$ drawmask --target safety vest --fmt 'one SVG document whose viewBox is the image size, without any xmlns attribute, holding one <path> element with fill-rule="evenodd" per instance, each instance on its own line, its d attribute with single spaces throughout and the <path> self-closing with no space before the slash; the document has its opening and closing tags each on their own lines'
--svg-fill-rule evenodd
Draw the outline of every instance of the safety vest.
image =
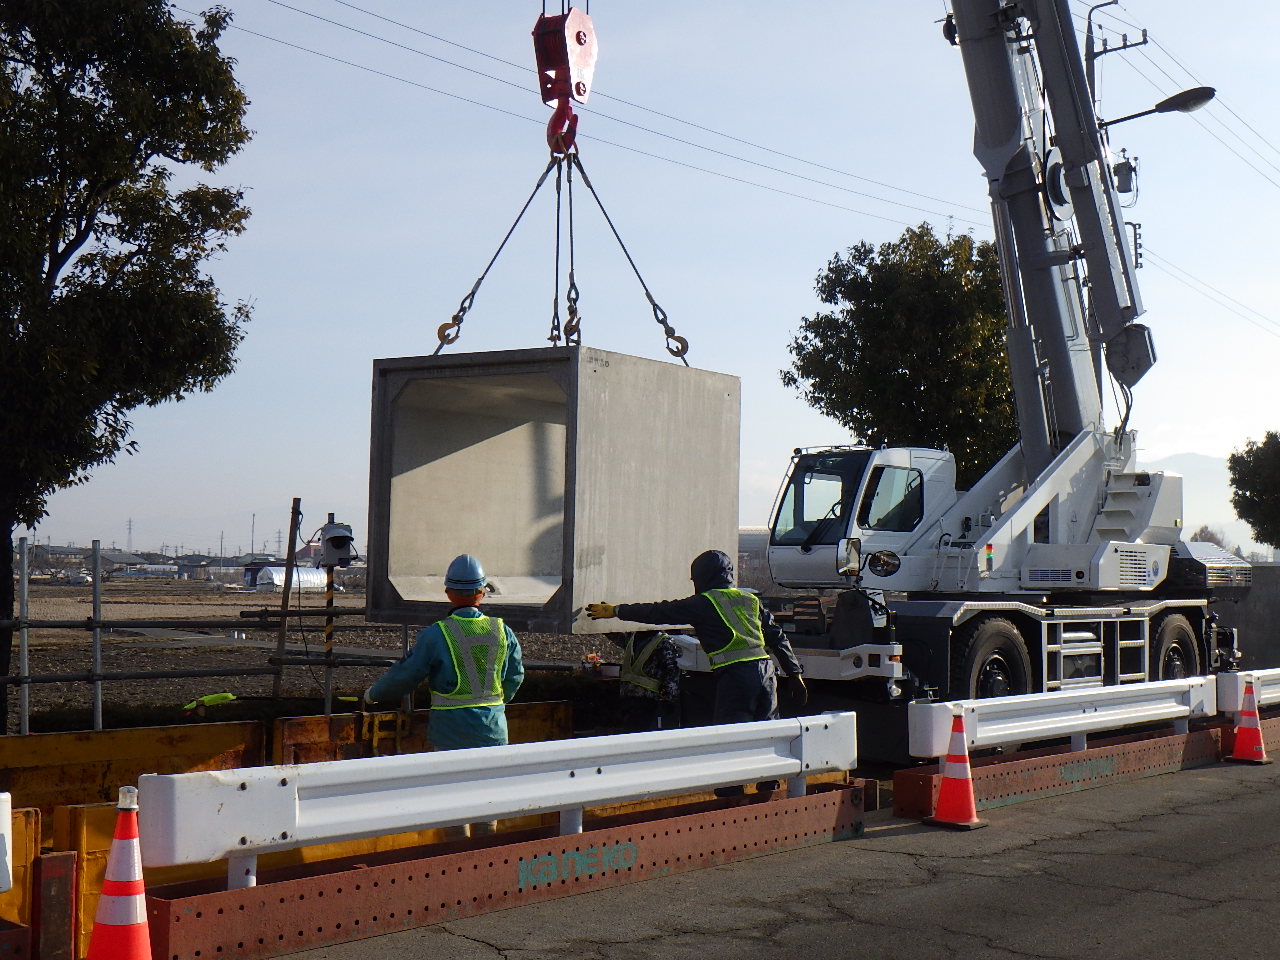
<svg viewBox="0 0 1280 960">
<path fill-rule="evenodd" d="M 659 682 L 645 674 L 644 669 L 666 636 L 659 632 L 637 652 L 634 648 L 634 641 L 629 641 L 626 646 L 619 679 L 656 695 L 659 691 Z"/>
<path fill-rule="evenodd" d="M 710 600 L 723 622 L 732 632 L 732 637 L 726 645 L 708 655 L 710 666 L 714 670 L 736 662 L 767 658 L 760 614 L 760 602 L 756 596 L 733 588 L 708 590 L 702 594 Z"/>
<path fill-rule="evenodd" d="M 452 615 L 438 622 L 446 643 L 458 679 L 455 688 L 448 692 L 431 689 L 431 709 L 496 706 L 504 703 L 501 676 L 506 660 L 508 647 L 503 620 L 485 616 L 465 618 Z"/>
</svg>

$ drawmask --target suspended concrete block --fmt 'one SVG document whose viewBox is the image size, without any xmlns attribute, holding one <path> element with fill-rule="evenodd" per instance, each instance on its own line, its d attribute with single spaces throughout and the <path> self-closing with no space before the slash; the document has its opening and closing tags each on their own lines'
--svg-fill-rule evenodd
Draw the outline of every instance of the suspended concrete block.
<svg viewBox="0 0 1280 960">
<path fill-rule="evenodd" d="M 495 589 L 484 608 L 518 627 L 546 632 L 594 633 L 635 627 L 617 620 L 592 622 L 583 613 L 586 603 L 674 599 L 691 593 L 687 565 L 706 548 L 737 553 L 740 389 L 737 377 L 585 347 L 549 348 L 378 360 L 374 364 L 370 481 L 368 615 L 372 621 L 426 624 L 448 613 L 442 581 L 448 564 L 459 553 L 479 557 Z"/>
</svg>

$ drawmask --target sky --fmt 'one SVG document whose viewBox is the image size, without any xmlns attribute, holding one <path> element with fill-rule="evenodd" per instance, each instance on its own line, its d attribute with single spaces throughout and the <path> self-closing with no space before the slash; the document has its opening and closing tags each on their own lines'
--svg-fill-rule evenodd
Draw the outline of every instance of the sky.
<svg viewBox="0 0 1280 960">
<path fill-rule="evenodd" d="M 235 17 L 222 43 L 250 100 L 251 143 L 209 181 L 242 187 L 253 213 L 246 231 L 209 267 L 227 302 L 250 301 L 255 308 L 235 373 L 213 391 L 133 415 L 138 452 L 97 470 L 88 484 L 55 494 L 34 536 L 44 542 L 228 553 L 281 546 L 293 496 L 302 498 L 304 536 L 334 513 L 365 541 L 371 369 L 374 358 L 425 355 L 491 257 L 546 164 L 545 108 L 535 89 L 530 33 L 542 5 L 501 0 L 290 0 L 222 0 Z M 813 281 L 832 257 L 858 242 L 885 243 L 917 223 L 991 239 L 985 180 L 972 152 L 972 115 L 959 54 L 940 35 L 943 0 L 817 0 L 784 6 L 765 2 L 597 3 L 589 6 L 601 50 L 589 103 L 578 111 L 581 160 L 650 289 L 690 348 L 690 365 L 742 378 L 741 523 L 764 525 L 794 447 L 851 442 L 851 436 L 779 382 L 798 324 L 817 309 Z M 1094 15 L 1111 44 L 1149 32 L 1146 46 L 1098 58 L 1101 116 L 1135 113 L 1188 86 L 1212 85 L 1220 96 L 1200 113 L 1150 116 L 1112 128 L 1111 146 L 1139 159 L 1139 202 L 1126 218 L 1139 221 L 1146 258 L 1138 280 L 1160 361 L 1137 387 L 1133 418 L 1143 462 L 1192 453 L 1219 459 L 1280 425 L 1280 281 L 1272 241 L 1280 195 L 1280 132 L 1274 121 L 1280 51 L 1269 39 L 1280 33 L 1280 5 L 1246 1 L 1227 22 L 1193 0 L 1125 0 Z M 453 353 L 547 346 L 553 284 L 553 193 L 542 191 L 480 289 Z M 575 233 L 585 345 L 670 361 L 643 292 L 596 209 L 579 186 Z M 1187 528 L 1233 522 L 1226 488 L 1198 492 Z M 1089 6 L 1071 0 L 1080 31 Z M 199 10 L 193 1 L 177 3 L 179 17 Z"/>
</svg>

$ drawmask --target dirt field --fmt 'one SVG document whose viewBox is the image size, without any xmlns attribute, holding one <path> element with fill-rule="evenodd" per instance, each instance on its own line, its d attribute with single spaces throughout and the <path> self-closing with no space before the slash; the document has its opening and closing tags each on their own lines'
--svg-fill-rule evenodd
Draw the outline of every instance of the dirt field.
<svg viewBox="0 0 1280 960">
<path fill-rule="evenodd" d="M 203 626 L 180 628 L 160 636 L 116 629 L 103 635 L 102 663 L 104 672 L 194 669 L 241 669 L 266 667 L 278 636 L 277 630 L 246 629 L 240 611 L 279 608 L 280 596 L 219 590 L 214 584 L 168 581 L 111 581 L 103 584 L 103 619 L 107 621 L 155 619 L 226 620 L 226 627 Z M 182 706 L 205 694 L 233 692 L 242 705 L 210 708 L 209 718 L 240 719 L 247 704 L 271 697 L 273 676 L 231 676 L 103 682 L 104 714 L 110 727 L 123 708 L 155 707 L 158 719 L 183 718 Z M 92 669 L 92 644 L 90 631 L 48 628 L 30 630 L 29 671 L 31 675 L 86 674 Z M 76 719 L 92 707 L 92 686 L 89 682 L 60 681 L 29 685 L 33 730 L 78 726 Z M 91 586 L 31 584 L 29 618 L 33 621 L 81 621 L 92 616 Z M 367 624 L 363 619 L 350 617 L 336 621 L 347 626 L 336 632 L 335 646 L 394 658 L 400 655 L 404 636 L 403 627 Z M 542 634 L 527 634 L 520 637 L 525 661 L 577 663 L 590 651 L 608 655 L 606 640 Z M 315 701 L 322 696 L 323 671 L 306 665 L 286 667 L 282 693 L 288 697 Z M 382 668 L 344 668 L 334 673 L 335 695 L 357 695 L 379 675 Z M 297 618 L 290 621 L 286 639 L 315 653 L 323 649 L 323 618 L 308 618 L 300 627 Z M 335 601 L 338 607 L 363 607 L 363 594 L 342 592 Z M 18 730 L 18 692 L 11 686 L 8 731 Z M 323 609 L 323 596 L 304 594 L 301 607 Z M 18 643 L 15 635 L 12 673 L 18 673 Z M 171 633 L 202 635 L 211 639 L 173 638 Z"/>
</svg>

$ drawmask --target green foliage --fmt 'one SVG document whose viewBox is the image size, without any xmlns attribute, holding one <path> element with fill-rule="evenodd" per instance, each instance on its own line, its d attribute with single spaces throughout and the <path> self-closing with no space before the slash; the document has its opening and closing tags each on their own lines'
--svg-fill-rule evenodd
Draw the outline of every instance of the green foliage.
<svg viewBox="0 0 1280 960">
<path fill-rule="evenodd" d="M 130 448 L 128 411 L 211 388 L 231 372 L 249 307 L 225 305 L 201 265 L 242 229 L 248 214 L 239 191 L 193 183 L 189 166 L 212 172 L 238 151 L 251 135 L 242 122 L 247 101 L 217 43 L 231 15 L 214 7 L 195 26 L 175 20 L 166 0 L 6 0 L 0 7 L 0 316 L 0 451 L 0 621 L 12 618 L 12 532 L 19 523 L 32 524 L 45 515 L 47 499 L 56 489 L 85 481 L 90 470 Z M 13 631 L 0 628 L 0 675 L 9 671 Z M 0 686 L 0 734 L 3 730 L 7 687 Z"/>
<path fill-rule="evenodd" d="M 242 121 L 246 100 L 217 44 L 230 14 L 215 7 L 196 26 L 176 21 L 165 0 L 10 0 L 0 7 L 0 305 L 6 322 L 0 341 L 0 446 L 5 450 L 6 469 L 0 477 L 0 524 L 6 532 L 44 516 L 46 498 L 59 487 L 85 481 L 89 469 L 112 460 L 128 444 L 128 411 L 211 388 L 232 370 L 248 307 L 227 307 L 201 266 L 241 229 L 248 214 L 238 190 L 197 184 L 174 188 L 185 164 L 212 171 L 239 150 L 250 136 Z"/>
<path fill-rule="evenodd" d="M 1253 531 L 1255 540 L 1273 547 L 1280 547 L 1280 433 L 1268 430 L 1262 443 L 1249 440 L 1243 451 L 1236 451 L 1227 458 L 1231 484 L 1233 488 L 1232 504 L 1239 518 L 1248 523 Z"/>
<path fill-rule="evenodd" d="M 794 363 L 780 374 L 785 385 L 800 389 L 805 401 L 849 429 L 870 445 L 945 447 L 955 454 L 961 487 L 974 481 L 1019 440 L 1005 350 L 1006 315 L 995 247 L 966 235 L 938 238 L 926 222 L 878 248 L 864 242 L 833 258 L 815 282 L 820 300 L 834 309 L 802 320 L 800 331 L 788 346 Z"/>
</svg>

